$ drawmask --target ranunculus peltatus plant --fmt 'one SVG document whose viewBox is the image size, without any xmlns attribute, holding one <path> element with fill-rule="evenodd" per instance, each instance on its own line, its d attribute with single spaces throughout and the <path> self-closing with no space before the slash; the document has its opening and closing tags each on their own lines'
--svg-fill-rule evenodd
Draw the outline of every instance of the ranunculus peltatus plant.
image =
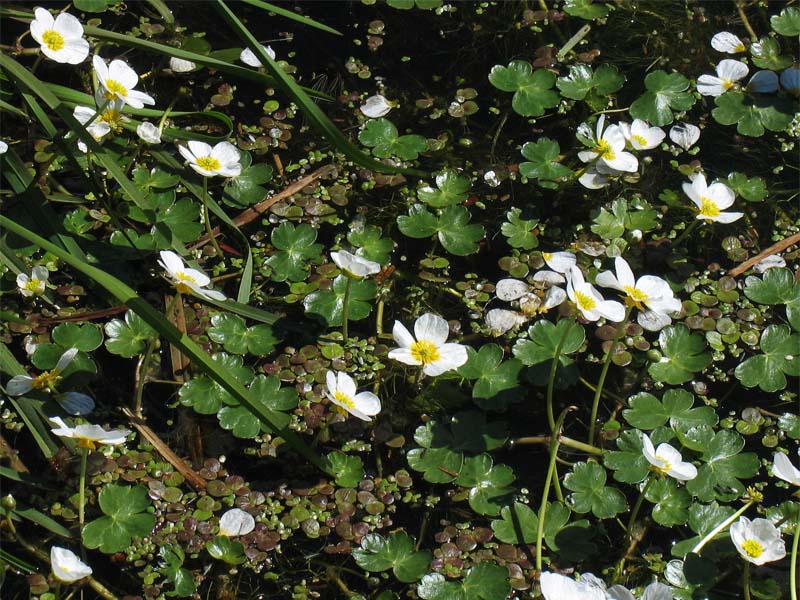
<svg viewBox="0 0 800 600">
<path fill-rule="evenodd" d="M 798 598 L 800 302 L 798 178 L 800 8 L 793 2 L 456 2 L 418 0 L 306 3 L 71 0 L 58 5 L 0 4 L 0 203 L 0 371 L 0 458 L 3 597 L 198 598 L 217 597 L 414 599 L 424 600 Z"/>
</svg>

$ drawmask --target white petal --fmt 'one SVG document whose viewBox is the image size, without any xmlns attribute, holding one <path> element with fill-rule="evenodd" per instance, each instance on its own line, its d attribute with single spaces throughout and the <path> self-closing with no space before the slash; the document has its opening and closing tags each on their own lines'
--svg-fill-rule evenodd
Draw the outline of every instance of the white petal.
<svg viewBox="0 0 800 600">
<path fill-rule="evenodd" d="M 11 396 L 19 396 L 29 392 L 32 388 L 33 378 L 26 375 L 16 375 L 9 380 L 6 385 L 6 391 Z"/>
<path fill-rule="evenodd" d="M 240 153 L 234 145 L 227 141 L 223 141 L 216 144 L 210 152 L 210 156 L 220 161 L 224 165 L 229 165 L 232 163 L 238 163 L 240 159 Z"/>
<path fill-rule="evenodd" d="M 711 218 L 700 215 L 697 216 L 704 219 L 708 219 L 713 221 L 725 224 L 734 222 L 744 216 L 744 213 L 740 212 L 723 212 L 715 217 Z"/>
<path fill-rule="evenodd" d="M 608 595 L 611 600 L 636 600 L 635 596 L 631 593 L 628 589 L 621 585 L 615 585 L 608 589 Z"/>
<path fill-rule="evenodd" d="M 149 122 L 143 122 L 136 129 L 138 137 L 147 144 L 157 144 L 161 142 L 161 134 L 157 126 Z"/>
<path fill-rule="evenodd" d="M 540 310 L 545 311 L 560 305 L 565 301 L 567 296 L 565 291 L 558 287 L 551 287 L 547 292 Z"/>
<path fill-rule="evenodd" d="M 92 397 L 85 394 L 74 391 L 59 395 L 56 399 L 59 403 L 64 411 L 71 415 L 78 416 L 88 414 L 93 411 L 95 407 L 95 403 Z"/>
<path fill-rule="evenodd" d="M 74 16 L 68 13 L 61 13 L 56 18 L 53 27 L 53 29 L 62 35 L 67 40 L 72 40 L 81 38 L 83 35 L 83 27 L 80 21 Z"/>
<path fill-rule="evenodd" d="M 253 531 L 255 527 L 255 521 L 252 515 L 238 508 L 234 508 L 225 512 L 219 520 L 219 534 L 225 536 L 236 536 L 245 535 Z"/>
<path fill-rule="evenodd" d="M 447 321 L 440 316 L 430 313 L 426 313 L 417 319 L 414 326 L 414 330 L 415 336 L 418 341 L 426 340 L 437 346 L 439 346 L 445 342 L 449 334 L 449 327 Z"/>
<path fill-rule="evenodd" d="M 381 406 L 379 398 L 374 394 L 370 392 L 362 392 L 352 397 L 358 411 L 368 416 L 373 416 L 377 414 L 381 411 Z"/>
<path fill-rule="evenodd" d="M 185 268 L 183 260 L 175 253 L 171 251 L 165 250 L 159 252 L 160 258 L 160 264 L 162 265 L 169 275 L 173 275 L 178 272 L 182 272 Z"/>
<path fill-rule="evenodd" d="M 390 359 L 396 360 L 405 364 L 417 366 L 422 364 L 422 362 L 413 357 L 410 350 L 406 347 L 398 348 L 392 350 L 387 354 Z"/>
<path fill-rule="evenodd" d="M 506 301 L 512 301 L 518 299 L 530 291 L 530 286 L 520 280 L 507 278 L 497 282 L 496 289 L 496 294 L 498 299 Z"/>
<path fill-rule="evenodd" d="M 657 460 L 655 456 L 655 449 L 651 440 L 648 435 L 642 435 L 643 453 L 644 456 L 651 464 L 656 465 L 658 464 Z"/>
<path fill-rule="evenodd" d="M 700 129 L 694 125 L 686 123 L 674 126 L 670 129 L 669 136 L 673 142 L 685 150 L 689 150 L 698 140 L 700 136 Z"/>
<path fill-rule="evenodd" d="M 612 322 L 621 322 L 625 317 L 625 307 L 619 302 L 607 300 L 609 301 L 598 302 L 595 311 L 601 316 Z"/>
<path fill-rule="evenodd" d="M 624 288 L 618 280 L 611 271 L 607 270 L 600 273 L 596 276 L 595 283 L 600 286 L 618 290 L 623 291 Z"/>
<path fill-rule="evenodd" d="M 49 272 L 47 268 L 42 265 L 37 265 L 32 268 L 32 277 L 42 282 L 46 282 L 49 278 Z"/>
<path fill-rule="evenodd" d="M 174 73 L 183 73 L 192 71 L 198 66 L 194 62 L 174 57 L 172 57 L 169 62 L 170 68 Z"/>
<path fill-rule="evenodd" d="M 615 170 L 625 172 L 636 172 L 638 168 L 638 159 L 633 154 L 626 152 L 616 152 L 614 158 L 610 159 L 607 157 L 601 157 L 598 162 L 598 165 L 606 165 Z"/>
<path fill-rule="evenodd" d="M 601 174 L 594 168 L 589 168 L 579 179 L 579 183 L 588 189 L 601 189 L 605 187 L 609 184 L 609 179 L 605 175 Z"/>
<path fill-rule="evenodd" d="M 536 272 L 533 276 L 533 281 L 539 283 L 545 284 L 548 286 L 558 285 L 566 282 L 566 278 L 561 274 L 554 271 L 546 270 L 542 270 Z"/>
<path fill-rule="evenodd" d="M 542 253 L 543 258 L 548 267 L 554 271 L 560 273 L 567 273 L 577 262 L 576 256 L 573 253 L 560 251 L 562 252 L 546 253 Z"/>
<path fill-rule="evenodd" d="M 355 382 L 351 376 L 344 372 L 341 371 L 337 373 L 337 391 L 350 398 L 354 397 L 356 395 L 357 389 Z"/>
<path fill-rule="evenodd" d="M 392 333 L 394 340 L 398 343 L 401 348 L 408 348 L 415 342 L 414 338 L 405 326 L 400 321 L 395 321 Z M 420 364 L 418 363 L 409 363 L 412 364 Z"/>
<path fill-rule="evenodd" d="M 697 476 L 698 472 L 695 466 L 687 462 L 679 462 L 681 463 L 670 465 L 673 467 L 669 470 L 667 470 L 667 474 L 680 481 L 688 481 L 693 479 Z"/>
<path fill-rule="evenodd" d="M 714 35 L 711 41 L 711 47 L 720 52 L 732 54 L 739 53 L 745 51 L 745 47 L 741 39 L 732 33 L 723 31 Z"/>
<path fill-rule="evenodd" d="M 615 268 L 618 282 L 624 287 L 636 287 L 636 282 L 635 277 L 627 261 L 621 256 L 615 257 Z"/>
<path fill-rule="evenodd" d="M 116 59 L 110 62 L 108 69 L 108 78 L 121 84 L 130 91 L 138 84 L 138 76 L 134 70 L 123 60 Z"/>
<path fill-rule="evenodd" d="M 671 588 L 663 583 L 655 582 L 646 587 L 640 600 L 672 600 L 673 596 Z"/>
<path fill-rule="evenodd" d="M 187 144 L 190 151 L 196 158 L 205 157 L 211 156 L 212 151 L 212 147 L 207 143 L 195 140 L 190 140 Z"/>
<path fill-rule="evenodd" d="M 150 105 L 154 105 L 155 101 L 153 97 L 143 92 L 135 90 L 129 90 L 128 94 L 125 98 L 126 103 L 135 108 L 142 108 L 144 104 Z"/>
<path fill-rule="evenodd" d="M 514 327 L 523 324 L 527 320 L 525 316 L 517 312 L 505 309 L 490 309 L 485 316 L 485 322 L 494 335 L 498 336 L 503 334 L 510 330 Z"/>
<path fill-rule="evenodd" d="M 756 273 L 763 273 L 772 268 L 781 268 L 786 266 L 786 262 L 780 255 L 771 255 L 758 262 L 753 268 Z"/>
<path fill-rule="evenodd" d="M 468 355 L 466 347 L 460 344 L 454 343 L 446 343 L 439 347 L 440 359 L 424 366 L 423 372 L 430 376 L 436 376 L 447 371 L 456 369 L 466 363 L 468 359 Z"/>
<path fill-rule="evenodd" d="M 772 93 L 777 91 L 779 87 L 779 80 L 777 75 L 775 72 L 768 70 L 759 70 L 752 76 L 747 85 L 747 90 L 750 92 L 763 93 Z"/>
<path fill-rule="evenodd" d="M 718 77 L 710 75 L 701 75 L 697 80 L 696 89 L 701 95 L 712 96 L 716 97 L 721 95 L 727 91 L 723 84 L 724 82 Z"/>
<path fill-rule="evenodd" d="M 59 372 L 63 372 L 75 358 L 79 351 L 77 348 L 70 348 L 63 353 L 60 357 L 56 365 L 54 370 Z"/>
<path fill-rule="evenodd" d="M 598 152 L 591 150 L 586 150 L 578 152 L 578 157 L 582 162 L 586 163 L 590 162 L 594 160 L 599 156 Z"/>
<path fill-rule="evenodd" d="M 364 115 L 370 118 L 377 118 L 385 116 L 392 108 L 391 104 L 387 101 L 385 97 L 381 95 L 375 95 L 366 99 L 359 109 Z"/>
<path fill-rule="evenodd" d="M 718 182 L 710 185 L 707 189 L 707 197 L 710 198 L 719 209 L 723 210 L 729 207 L 733 204 L 735 198 L 735 194 L 727 185 Z"/>
<path fill-rule="evenodd" d="M 79 580 L 91 574 L 92 570 L 89 566 L 82 562 L 75 553 L 67 549 L 56 546 L 52 546 L 50 553 L 50 559 L 52 571 L 55 578 L 62 582 L 71 583 Z"/>
<path fill-rule="evenodd" d="M 747 75 L 749 70 L 746 64 L 740 61 L 732 59 L 724 59 L 717 66 L 716 71 L 720 79 L 731 81 L 738 81 L 742 79 Z"/>
<path fill-rule="evenodd" d="M 772 474 L 777 477 L 794 485 L 800 486 L 800 469 L 795 468 L 788 456 L 780 452 L 776 452 L 774 455 L 774 460 Z"/>
<path fill-rule="evenodd" d="M 93 67 L 100 82 L 102 85 L 108 78 L 108 68 L 104 60 L 98 55 L 94 55 L 92 59 Z"/>
</svg>

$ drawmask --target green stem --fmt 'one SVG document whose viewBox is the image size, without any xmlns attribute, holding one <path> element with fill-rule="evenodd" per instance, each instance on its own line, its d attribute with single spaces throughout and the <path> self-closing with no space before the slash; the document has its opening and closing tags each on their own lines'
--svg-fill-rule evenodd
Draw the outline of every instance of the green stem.
<svg viewBox="0 0 800 600">
<path fill-rule="evenodd" d="M 203 176 L 203 195 L 202 199 L 203 205 L 203 213 L 204 223 L 207 235 L 215 251 L 217 257 L 223 257 L 222 251 L 217 242 L 211 226 L 208 204 L 208 178 Z"/>
<path fill-rule="evenodd" d="M 798 547 L 800 543 L 800 518 L 797 518 L 797 522 L 793 534 L 793 541 L 790 561 L 790 582 L 791 600 L 798 600 L 798 583 L 797 579 L 798 563 Z"/>
<path fill-rule="evenodd" d="M 627 307 L 625 315 L 623 319 L 620 323 L 610 346 L 604 358 L 604 362 L 593 400 L 590 419 L 588 445 L 594 445 L 596 423 L 600 400 L 602 395 L 604 385 L 610 366 L 612 357 L 618 341 L 623 334 L 633 307 Z"/>
<path fill-rule="evenodd" d="M 147 345 L 145 353 L 137 365 L 136 378 L 137 383 L 133 411 L 137 417 L 142 418 L 141 411 L 144 387 L 147 379 L 147 370 L 149 361 L 156 345 L 157 339 L 151 339 Z M 177 293 L 173 298 L 173 303 Z"/>
<path fill-rule="evenodd" d="M 750 561 L 745 561 L 744 567 L 743 580 L 743 584 L 744 600 L 751 600 L 750 589 Z"/>
<path fill-rule="evenodd" d="M 344 300 L 342 310 L 342 328 L 343 340 L 347 343 L 348 337 L 349 300 L 351 291 L 352 280 L 348 275 L 345 289 Z"/>
<path fill-rule="evenodd" d="M 81 460 L 79 480 L 79 532 L 81 539 L 85 521 L 85 488 L 88 453 L 88 448 L 84 447 L 81 450 Z M 81 549 L 84 560 L 85 558 L 85 551 L 82 545 Z"/>
<path fill-rule="evenodd" d="M 576 409 L 573 407 L 567 407 L 559 416 L 557 423 L 554 424 L 552 436 L 549 449 L 550 459 L 542 494 L 542 500 L 538 516 L 536 547 L 536 569 L 541 572 L 542 568 L 542 545 L 544 534 L 544 528 L 546 517 L 547 504 L 550 486 L 556 471 L 556 461 L 559 445 L 559 437 L 558 433 L 561 429 L 565 418 L 567 414 Z"/>
<path fill-rule="evenodd" d="M 628 537 L 632 537 L 632 529 L 645 498 L 646 492 L 650 486 L 654 478 L 649 477 L 645 483 L 635 504 L 630 517 L 626 530 Z"/>
<path fill-rule="evenodd" d="M 559 436 L 559 444 L 576 449 L 594 455 L 603 455 L 603 450 L 597 447 L 589 445 L 583 442 L 564 436 Z M 551 436 L 530 436 L 513 439 L 513 446 L 529 444 L 549 444 L 551 441 Z"/>
<path fill-rule="evenodd" d="M 701 220 L 696 219 L 686 227 L 682 234 L 678 236 L 672 244 L 673 247 L 678 247 L 683 240 L 691 233 L 701 224 Z"/>
<path fill-rule="evenodd" d="M 550 428 L 552 437 L 556 437 L 553 401 L 553 396 L 555 379 L 562 349 L 571 330 L 574 322 L 570 322 L 561 337 L 556 347 L 549 375 L 546 400 L 546 405 L 548 424 Z"/>
<path fill-rule="evenodd" d="M 750 499 L 746 504 L 727 519 L 722 522 L 705 536 L 692 548 L 691 553 L 699 554 L 705 545 L 718 534 L 739 518 L 749 507 L 756 503 L 756 499 Z"/>
</svg>

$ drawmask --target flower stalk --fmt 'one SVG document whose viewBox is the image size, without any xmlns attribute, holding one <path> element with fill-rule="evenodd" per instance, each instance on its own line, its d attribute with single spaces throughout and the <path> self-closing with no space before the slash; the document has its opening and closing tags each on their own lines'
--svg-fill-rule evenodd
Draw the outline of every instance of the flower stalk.
<svg viewBox="0 0 800 600">
<path fill-rule="evenodd" d="M 708 533 L 692 548 L 691 553 L 699 554 L 706 544 L 718 534 L 724 530 L 740 517 L 748 508 L 758 501 L 755 499 L 750 499 L 747 503 L 727 519 L 726 519 Z"/>
<path fill-rule="evenodd" d="M 346 279 L 346 283 L 342 311 L 342 332 L 344 343 L 349 339 L 348 323 L 349 315 L 349 301 L 351 292 L 352 278 L 348 276 Z"/>
<path fill-rule="evenodd" d="M 560 359 L 561 352 L 574 323 L 570 323 L 564 332 L 556 347 L 549 374 L 546 398 L 546 405 L 548 424 L 550 428 L 552 437 L 556 438 L 556 424 L 554 416 L 553 397 L 555 380 Z"/>
<path fill-rule="evenodd" d="M 221 258 L 223 255 L 222 251 L 217 241 L 210 223 L 210 217 L 208 205 L 208 177 L 203 177 L 203 194 L 202 198 L 203 206 L 203 219 L 207 235 L 215 251 L 215 255 Z"/>
</svg>

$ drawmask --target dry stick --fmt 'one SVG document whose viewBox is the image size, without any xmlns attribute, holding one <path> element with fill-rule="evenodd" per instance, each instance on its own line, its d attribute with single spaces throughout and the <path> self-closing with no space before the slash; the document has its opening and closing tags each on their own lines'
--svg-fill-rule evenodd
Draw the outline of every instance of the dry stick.
<svg viewBox="0 0 800 600">
<path fill-rule="evenodd" d="M 244 211 L 234 218 L 232 221 L 238 228 L 254 220 L 276 203 L 297 193 L 310 184 L 330 173 L 335 167 L 332 165 L 326 165 L 316 170 L 307 176 L 291 184 L 282 191 Z M 208 235 L 203 235 L 196 243 L 192 245 L 191 249 L 196 249 L 203 246 L 210 241 Z M 220 227 L 215 227 L 212 231 L 213 236 L 219 235 L 220 231 Z"/>
<path fill-rule="evenodd" d="M 728 273 L 731 277 L 735 277 L 743 273 L 765 258 L 778 253 L 795 244 L 800 243 L 800 232 L 789 237 L 774 244 L 763 251 L 732 269 Z"/>
<path fill-rule="evenodd" d="M 742 20 L 744 26 L 750 36 L 751 40 L 754 42 L 758 41 L 758 37 L 749 21 L 744 9 L 744 0 L 737 0 L 735 4 L 739 15 Z"/>
<path fill-rule="evenodd" d="M 151 429 L 127 407 L 123 407 L 122 411 L 128 418 L 133 427 L 151 444 L 162 457 L 175 467 L 176 470 L 198 491 L 203 491 L 206 487 L 206 481 L 192 469 Z"/>
<path fill-rule="evenodd" d="M 30 473 L 29 469 L 19 457 L 17 452 L 0 433 L 0 457 L 7 458 L 9 461 L 9 467 L 17 473 Z"/>
</svg>

